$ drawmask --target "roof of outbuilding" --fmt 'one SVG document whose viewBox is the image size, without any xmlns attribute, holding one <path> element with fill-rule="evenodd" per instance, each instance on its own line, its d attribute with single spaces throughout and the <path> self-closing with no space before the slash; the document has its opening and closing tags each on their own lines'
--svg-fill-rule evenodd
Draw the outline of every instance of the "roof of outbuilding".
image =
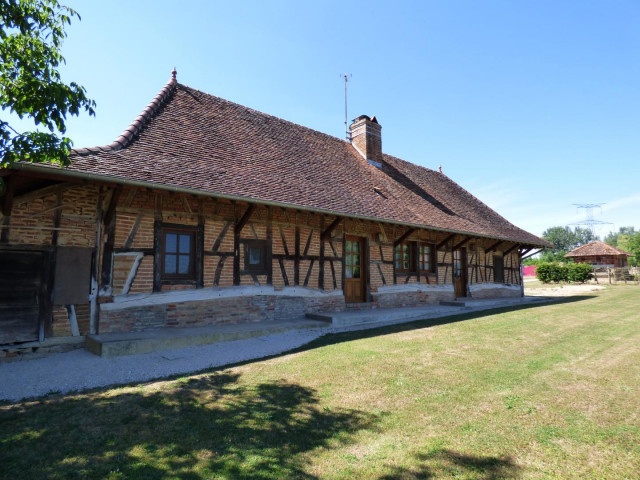
<svg viewBox="0 0 640 480">
<path fill-rule="evenodd" d="M 70 166 L 62 169 L 69 174 L 122 183 L 131 182 L 155 187 L 288 207 L 308 209 L 337 215 L 373 219 L 511 241 L 530 246 L 550 246 L 548 242 L 513 225 L 443 174 L 385 154 L 382 168 L 371 165 L 346 141 L 202 92 L 178 83 L 174 76 L 135 121 L 118 139 L 108 146 L 73 150 Z"/>
<path fill-rule="evenodd" d="M 565 255 L 568 258 L 574 257 L 595 256 L 603 256 L 607 255 L 620 256 L 633 256 L 633 254 L 622 250 L 607 244 L 600 241 L 593 241 L 589 243 L 578 247 Z"/>
</svg>

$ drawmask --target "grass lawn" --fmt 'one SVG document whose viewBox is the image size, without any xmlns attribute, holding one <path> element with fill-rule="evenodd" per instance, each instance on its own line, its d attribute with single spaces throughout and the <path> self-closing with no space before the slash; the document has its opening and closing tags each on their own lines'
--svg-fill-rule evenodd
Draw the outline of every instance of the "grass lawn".
<svg viewBox="0 0 640 480">
<path fill-rule="evenodd" d="M 434 322 L 425 322 L 323 338 L 310 347 L 291 354 L 176 379 L 70 395 L 50 396 L 25 403 L 0 405 L 0 478 L 215 479 L 417 479 L 440 478 L 481 479 L 514 478 L 638 478 L 640 467 L 640 286 L 619 286 L 551 305 L 471 314 Z"/>
</svg>

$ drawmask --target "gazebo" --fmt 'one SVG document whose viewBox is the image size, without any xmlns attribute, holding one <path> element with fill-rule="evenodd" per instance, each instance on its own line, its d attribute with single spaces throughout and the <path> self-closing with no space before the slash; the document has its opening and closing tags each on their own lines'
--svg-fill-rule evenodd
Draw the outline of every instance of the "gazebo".
<svg viewBox="0 0 640 480">
<path fill-rule="evenodd" d="M 589 243 L 576 248 L 565 255 L 565 258 L 573 258 L 576 263 L 587 263 L 595 266 L 620 268 L 628 266 L 628 257 L 634 255 L 632 254 L 607 244 L 600 241 L 593 241 Z"/>
</svg>

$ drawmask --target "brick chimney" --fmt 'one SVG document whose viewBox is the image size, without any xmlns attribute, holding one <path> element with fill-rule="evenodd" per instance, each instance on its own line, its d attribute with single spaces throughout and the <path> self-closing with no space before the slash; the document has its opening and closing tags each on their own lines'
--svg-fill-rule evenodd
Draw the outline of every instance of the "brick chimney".
<svg viewBox="0 0 640 480">
<path fill-rule="evenodd" d="M 361 115 L 353 120 L 350 126 L 351 140 L 352 145 L 360 152 L 369 163 L 380 168 L 383 160 L 381 141 L 381 127 L 374 115 L 371 119 L 366 115 Z"/>
</svg>

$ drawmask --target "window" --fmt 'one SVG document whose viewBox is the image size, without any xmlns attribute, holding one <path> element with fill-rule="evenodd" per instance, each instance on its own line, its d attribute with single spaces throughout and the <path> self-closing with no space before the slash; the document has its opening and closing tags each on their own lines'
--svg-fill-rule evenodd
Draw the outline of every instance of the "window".
<svg viewBox="0 0 640 480">
<path fill-rule="evenodd" d="M 163 245 L 162 272 L 162 276 L 163 280 L 195 280 L 195 242 L 196 230 L 184 227 L 186 228 L 163 228 L 161 235 Z"/>
<path fill-rule="evenodd" d="M 345 278 L 350 279 L 357 279 L 361 278 L 361 262 L 362 260 L 360 248 L 360 240 L 347 239 L 345 242 Z"/>
<path fill-rule="evenodd" d="M 453 253 L 453 276 L 455 279 L 462 278 L 463 270 L 464 266 L 463 265 L 463 255 L 461 250 L 455 250 Z"/>
<path fill-rule="evenodd" d="M 267 274 L 267 240 L 244 240 L 244 270 L 248 272 L 262 274 Z"/>
<path fill-rule="evenodd" d="M 434 245 L 421 243 L 418 246 L 418 267 L 420 271 L 427 272 L 435 272 L 435 249 Z"/>
<path fill-rule="evenodd" d="M 415 271 L 415 267 L 414 248 L 415 242 L 404 242 L 399 244 L 395 248 L 395 268 L 397 272 L 410 272 Z"/>
<path fill-rule="evenodd" d="M 430 244 L 414 242 L 404 242 L 396 246 L 395 251 L 395 268 L 397 272 L 415 272 L 419 270 L 423 272 L 435 272 L 435 247 Z"/>
</svg>

